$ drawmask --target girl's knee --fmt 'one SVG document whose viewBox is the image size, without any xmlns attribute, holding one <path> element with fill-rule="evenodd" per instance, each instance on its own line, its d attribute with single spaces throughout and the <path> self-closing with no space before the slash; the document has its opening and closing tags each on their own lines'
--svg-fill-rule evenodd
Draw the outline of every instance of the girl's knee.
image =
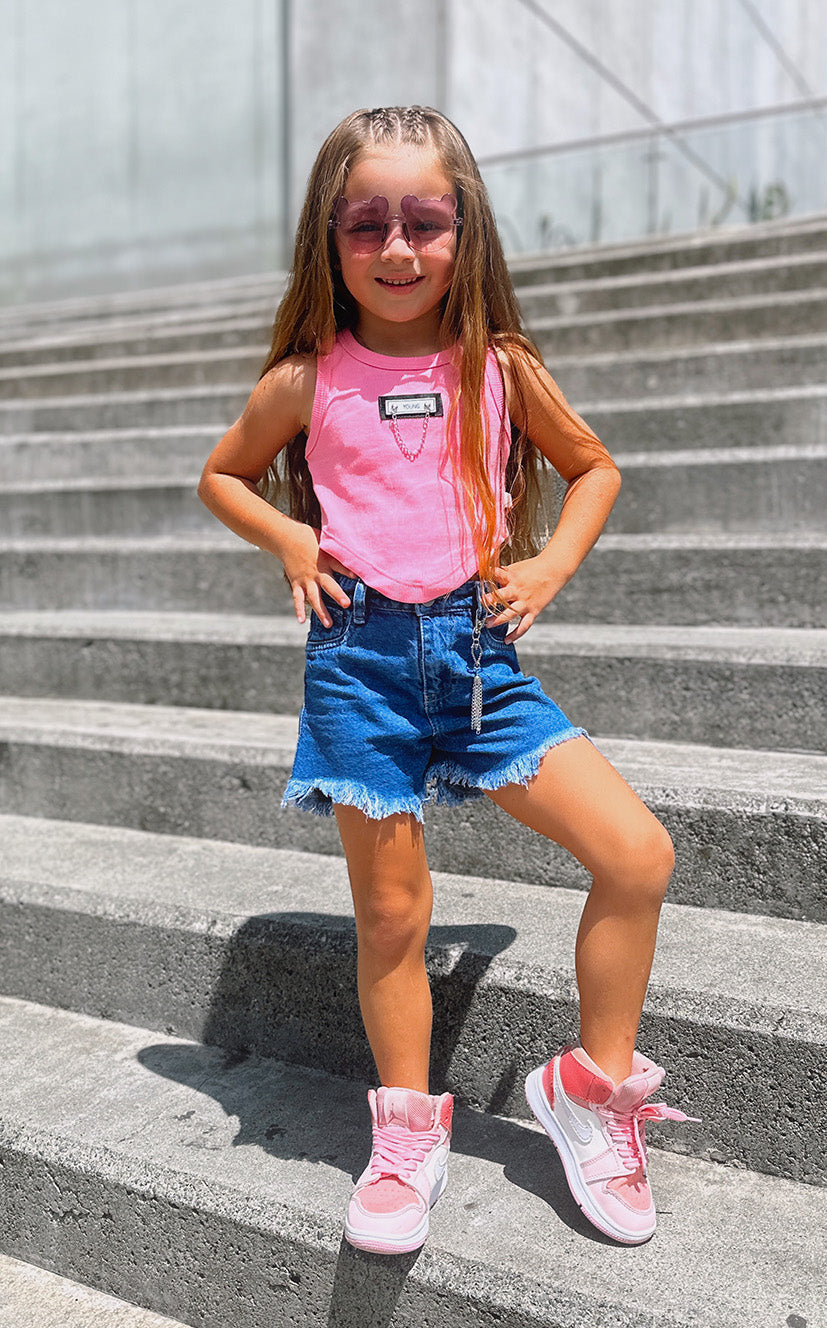
<svg viewBox="0 0 827 1328">
<path fill-rule="evenodd" d="M 360 945 L 366 945 L 387 955 L 403 955 L 413 949 L 424 949 L 431 916 L 431 895 L 430 884 L 425 889 L 422 882 L 417 881 L 372 889 L 360 902 L 356 910 L 357 933 Z"/>
<path fill-rule="evenodd" d="M 652 815 L 628 837 L 621 852 L 616 855 L 609 875 L 613 887 L 629 891 L 639 902 L 643 893 L 650 904 L 659 906 L 663 900 L 674 868 L 675 858 L 673 843 L 667 829 Z"/>
</svg>

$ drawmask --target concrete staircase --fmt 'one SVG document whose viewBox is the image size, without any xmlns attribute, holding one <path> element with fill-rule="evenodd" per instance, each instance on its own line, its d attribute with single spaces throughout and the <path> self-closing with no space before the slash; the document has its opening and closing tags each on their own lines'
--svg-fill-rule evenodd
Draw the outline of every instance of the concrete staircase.
<svg viewBox="0 0 827 1328">
<path fill-rule="evenodd" d="M 827 220 L 546 258 L 515 267 L 525 311 L 563 390 L 611 447 L 625 484 L 607 531 L 573 582 L 525 640 L 522 659 L 671 828 L 678 853 L 639 1044 L 669 1070 L 663 1097 L 703 1120 L 696 1126 L 657 1126 L 651 1169 L 660 1230 L 646 1247 L 618 1248 L 586 1225 L 570 1198 L 552 1146 L 527 1120 L 522 1078 L 577 1028 L 572 946 L 586 881 L 577 863 L 484 803 L 427 818 L 437 900 L 428 956 L 435 994 L 434 1086 L 458 1097 L 452 1179 L 422 1253 L 390 1260 L 357 1254 L 341 1241 L 342 1212 L 369 1145 L 365 1089 L 373 1074 L 354 995 L 355 939 L 335 823 L 279 811 L 301 700 L 302 631 L 291 618 L 279 566 L 215 523 L 193 493 L 204 456 L 241 409 L 265 356 L 277 284 L 256 279 L 0 311 L 0 1038 L 6 1070 L 0 1090 L 0 1247 L 7 1254 L 196 1328 L 261 1328 L 263 1324 L 541 1328 L 814 1328 L 827 1322 L 825 1189 L 827 737 Z M 93 1307 L 78 1328 L 133 1313 Z"/>
</svg>

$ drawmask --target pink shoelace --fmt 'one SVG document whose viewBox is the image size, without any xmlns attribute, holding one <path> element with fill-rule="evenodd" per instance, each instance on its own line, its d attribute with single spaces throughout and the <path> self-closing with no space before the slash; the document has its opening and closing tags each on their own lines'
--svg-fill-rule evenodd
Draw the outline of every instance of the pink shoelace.
<svg viewBox="0 0 827 1328">
<path fill-rule="evenodd" d="M 627 1114 L 609 1110 L 599 1112 L 604 1119 L 620 1160 L 625 1170 L 631 1174 L 640 1168 L 646 1170 L 648 1159 L 645 1140 L 645 1121 L 662 1121 L 667 1119 L 681 1122 L 696 1121 L 700 1119 L 688 1116 L 680 1110 L 668 1107 L 665 1103 L 644 1104 Z"/>
<path fill-rule="evenodd" d="M 383 1126 L 375 1125 L 373 1133 L 373 1148 L 371 1158 L 371 1178 L 394 1177 L 406 1180 L 425 1159 L 428 1152 L 439 1140 L 439 1130 L 415 1131 L 392 1124 Z"/>
</svg>

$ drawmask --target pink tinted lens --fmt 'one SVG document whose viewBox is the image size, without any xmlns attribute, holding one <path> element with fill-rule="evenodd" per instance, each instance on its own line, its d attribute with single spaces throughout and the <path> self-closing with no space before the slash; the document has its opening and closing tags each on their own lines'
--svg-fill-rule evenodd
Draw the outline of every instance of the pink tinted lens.
<svg viewBox="0 0 827 1328">
<path fill-rule="evenodd" d="M 371 252 L 381 247 L 387 229 L 386 220 L 389 207 L 388 200 L 380 195 L 370 200 L 349 202 L 343 198 L 338 201 L 335 214 L 340 234 L 352 252 Z"/>
<path fill-rule="evenodd" d="M 425 251 L 440 248 L 449 242 L 455 227 L 457 200 L 453 195 L 445 195 L 440 199 L 421 200 L 411 194 L 402 199 L 401 207 L 410 241 L 414 248 Z"/>
</svg>

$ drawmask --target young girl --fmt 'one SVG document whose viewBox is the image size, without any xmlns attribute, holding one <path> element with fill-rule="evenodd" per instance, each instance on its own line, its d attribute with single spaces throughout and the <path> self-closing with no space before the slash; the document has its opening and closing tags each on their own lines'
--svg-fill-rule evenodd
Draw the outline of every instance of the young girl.
<svg viewBox="0 0 827 1328">
<path fill-rule="evenodd" d="M 453 1098 L 429 1093 L 431 998 L 423 956 L 433 900 L 422 827 L 422 803 L 486 796 L 512 816 L 569 849 L 593 875 L 575 946 L 582 1040 L 528 1075 L 528 1103 L 558 1149 L 575 1199 L 593 1223 L 618 1241 L 638 1244 L 654 1232 L 655 1215 L 647 1177 L 644 1120 L 684 1115 L 645 1101 L 662 1082 L 663 1070 L 634 1050 L 661 905 L 674 862 L 670 836 L 609 763 L 518 665 L 514 645 L 572 576 L 599 536 L 620 487 L 617 469 L 595 435 L 568 406 L 525 333 L 484 186 L 463 135 L 431 108 L 393 108 L 354 112 L 329 135 L 313 167 L 297 235 L 293 270 L 275 322 L 271 353 L 248 405 L 207 460 L 198 495 L 230 529 L 282 560 L 300 624 L 312 609 L 297 754 L 283 802 L 323 815 L 335 814 L 348 865 L 358 932 L 358 995 L 381 1086 L 369 1092 L 374 1150 L 350 1202 L 344 1234 L 358 1248 L 389 1253 L 416 1250 L 427 1237 L 430 1208 L 445 1188 Z M 545 548 L 534 543 L 542 457 L 569 482 L 562 514 Z M 269 502 L 278 454 L 286 458 L 289 516 Z"/>
</svg>

